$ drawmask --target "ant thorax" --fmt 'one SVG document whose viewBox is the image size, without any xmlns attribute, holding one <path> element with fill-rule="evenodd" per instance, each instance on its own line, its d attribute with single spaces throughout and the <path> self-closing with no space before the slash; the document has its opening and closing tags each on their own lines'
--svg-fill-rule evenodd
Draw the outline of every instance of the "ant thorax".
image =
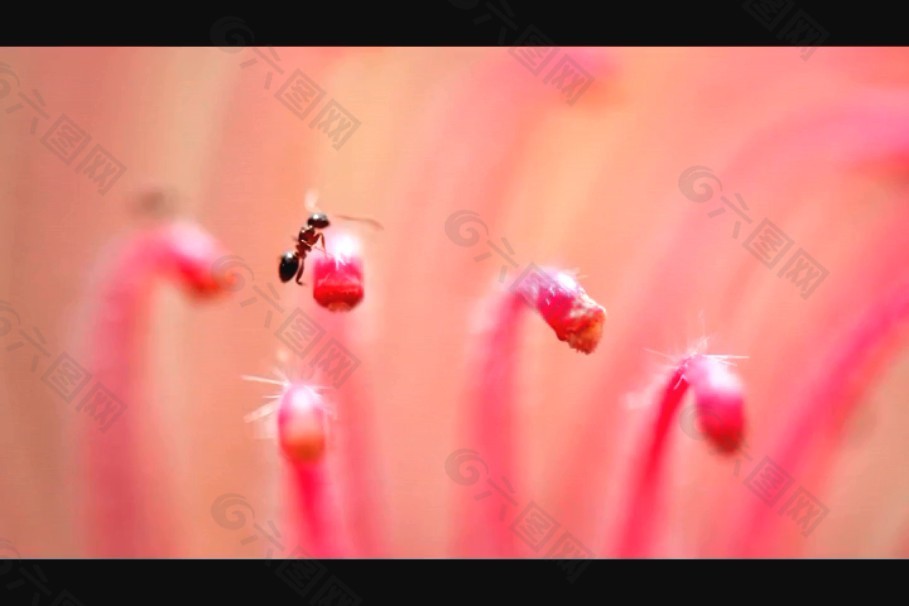
<svg viewBox="0 0 909 606">
<path fill-rule="evenodd" d="M 315 228 L 310 226 L 301 228 L 298 238 L 299 243 L 307 245 L 310 249 L 316 243 L 319 233 L 319 231 Z"/>
</svg>

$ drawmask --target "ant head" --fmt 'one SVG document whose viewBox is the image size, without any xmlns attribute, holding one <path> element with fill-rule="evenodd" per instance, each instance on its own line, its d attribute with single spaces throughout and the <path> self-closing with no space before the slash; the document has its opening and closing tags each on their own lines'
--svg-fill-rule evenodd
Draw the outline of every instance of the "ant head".
<svg viewBox="0 0 909 606">
<path fill-rule="evenodd" d="M 310 215 L 307 221 L 307 225 L 314 228 L 319 229 L 323 229 L 327 228 L 330 224 L 327 215 L 323 213 L 314 213 Z"/>
</svg>

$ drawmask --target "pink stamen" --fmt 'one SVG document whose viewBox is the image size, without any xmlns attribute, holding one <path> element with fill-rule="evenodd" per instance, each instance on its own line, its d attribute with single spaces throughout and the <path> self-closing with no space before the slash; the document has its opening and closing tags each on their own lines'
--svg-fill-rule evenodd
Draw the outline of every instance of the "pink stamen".
<svg viewBox="0 0 909 606">
<path fill-rule="evenodd" d="M 336 435 L 340 474 L 339 485 L 341 504 L 350 523 L 352 549 L 355 557 L 381 557 L 385 552 L 382 527 L 384 515 L 379 489 L 380 479 L 373 432 L 375 403 L 362 369 L 357 369 L 348 376 L 339 388 L 331 392 L 338 414 Z M 333 314 L 326 319 L 325 329 L 345 348 L 352 349 L 359 343 L 358 317 L 341 314 Z"/>
<path fill-rule="evenodd" d="M 334 393 L 339 415 L 338 431 L 339 487 L 341 504 L 351 524 L 351 548 L 366 556 L 374 556 L 382 552 L 376 520 L 380 517 L 374 477 L 375 466 L 369 413 L 372 408 L 368 391 L 362 387 L 362 379 L 358 376 L 350 378 L 343 387 Z M 364 294 L 364 274 L 360 240 L 348 232 L 335 230 L 328 245 L 328 255 L 317 252 L 313 267 L 314 297 L 319 305 L 333 312 L 348 312 L 362 301 Z M 344 347 L 350 347 L 352 336 L 357 332 L 350 327 L 354 319 L 341 313 L 325 319 L 332 335 Z"/>
<path fill-rule="evenodd" d="M 279 444 L 289 467 L 289 486 L 293 504 L 290 516 L 296 528 L 298 542 L 308 556 L 317 557 L 337 557 L 342 551 L 339 539 L 339 522 L 330 463 L 326 455 L 327 421 L 321 397 L 312 387 L 301 383 L 290 383 L 281 395 L 277 414 Z"/>
<path fill-rule="evenodd" d="M 574 279 L 562 272 L 528 274 L 514 290 L 497 296 L 492 302 L 491 323 L 480 338 L 481 345 L 476 358 L 474 389 L 471 394 L 471 414 L 468 422 L 474 449 L 487 466 L 490 479 L 505 490 L 519 491 L 514 485 L 521 480 L 516 477 L 521 470 L 515 468 L 513 426 L 515 379 L 521 319 L 528 306 L 537 310 L 555 331 L 558 338 L 577 350 L 589 353 L 594 350 L 600 338 L 606 310 L 590 298 Z M 464 504 L 456 550 L 463 555 L 473 557 L 515 557 L 514 533 L 502 518 L 501 498 L 491 497 L 480 500 L 472 498 Z"/>
<path fill-rule="evenodd" d="M 653 531 L 656 524 L 663 479 L 662 470 L 669 439 L 669 430 L 689 385 L 693 390 L 700 429 L 714 447 L 726 454 L 735 452 L 741 444 L 744 431 L 743 390 L 740 380 L 716 357 L 700 354 L 695 354 L 684 358 L 672 374 L 663 391 L 651 439 L 644 455 L 644 460 L 628 505 L 625 524 L 618 547 L 619 557 L 645 557 L 649 555 Z"/>
<path fill-rule="evenodd" d="M 191 294 L 203 298 L 222 292 L 229 285 L 226 276 L 213 274 L 212 267 L 223 253 L 217 242 L 197 225 L 190 223 L 170 223 L 138 233 L 128 241 L 123 249 L 115 253 L 113 269 L 103 276 L 93 316 L 91 364 L 89 368 L 94 382 L 118 400 L 124 408 L 121 415 L 102 433 L 96 423 L 89 424 L 84 435 L 87 480 L 84 506 L 90 553 L 98 557 L 128 557 L 166 555 L 170 552 L 169 534 L 173 526 L 167 518 L 160 494 L 156 495 L 154 477 L 159 460 L 139 458 L 136 449 L 140 436 L 147 433 L 150 412 L 146 405 L 147 394 L 142 382 L 143 338 L 148 329 L 152 292 L 158 276 L 165 276 L 187 287 Z"/>
<path fill-rule="evenodd" d="M 367 454 L 365 419 L 353 412 L 356 407 L 349 394 L 343 398 L 343 421 L 337 446 L 324 453 L 325 418 L 316 415 L 320 396 L 311 388 L 292 385 L 284 395 L 279 415 L 279 433 L 284 453 L 292 453 L 292 482 L 297 499 L 297 518 L 302 540 L 314 556 L 329 557 L 351 553 L 351 543 L 358 543 L 356 549 L 375 549 L 374 538 L 367 525 L 360 524 L 362 516 L 357 499 L 367 499 L 372 494 L 370 482 L 364 477 L 367 468 L 358 465 Z M 360 244 L 356 237 L 335 230 L 327 247 L 330 252 L 314 251 L 313 274 L 314 285 L 313 295 L 319 305 L 331 311 L 349 311 L 360 303 L 364 297 L 363 266 Z M 347 534 L 342 520 L 346 514 L 352 515 L 355 529 L 366 531 L 353 541 L 343 537 Z"/>
</svg>

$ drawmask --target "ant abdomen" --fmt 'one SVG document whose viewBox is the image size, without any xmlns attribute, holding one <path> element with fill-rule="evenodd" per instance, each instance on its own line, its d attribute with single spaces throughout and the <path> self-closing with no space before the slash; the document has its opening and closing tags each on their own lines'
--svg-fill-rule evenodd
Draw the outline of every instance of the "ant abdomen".
<svg viewBox="0 0 909 606">
<path fill-rule="evenodd" d="M 299 268 L 300 259 L 294 251 L 286 251 L 281 258 L 279 268 L 279 275 L 282 282 L 287 282 L 293 279 Z"/>
</svg>

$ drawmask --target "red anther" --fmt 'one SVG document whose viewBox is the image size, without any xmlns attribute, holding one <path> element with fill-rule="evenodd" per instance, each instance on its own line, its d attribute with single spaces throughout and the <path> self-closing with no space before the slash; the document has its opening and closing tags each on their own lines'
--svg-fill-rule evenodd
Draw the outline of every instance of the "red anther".
<svg viewBox="0 0 909 606">
<path fill-rule="evenodd" d="M 215 295 L 229 290 L 232 280 L 228 275 L 212 271 L 213 265 L 223 252 L 219 243 L 207 232 L 194 223 L 173 223 L 166 226 L 157 233 L 158 253 L 165 266 L 170 266 L 176 271 L 179 281 L 195 295 L 203 297 Z"/>
<path fill-rule="evenodd" d="M 361 302 L 364 296 L 364 287 L 363 266 L 359 242 L 352 236 L 343 234 L 332 239 L 330 254 L 319 255 L 315 259 L 313 271 L 314 286 L 313 295 L 318 304 L 332 311 L 349 311 Z"/>
<path fill-rule="evenodd" d="M 320 401 L 320 396 L 312 389 L 304 385 L 291 384 L 281 396 L 277 417 L 279 441 L 282 450 L 292 461 L 305 463 L 317 461 L 324 455 L 326 444 L 326 425 L 325 413 Z"/>
<path fill-rule="evenodd" d="M 589 296 L 573 277 L 564 272 L 554 271 L 528 273 L 520 282 L 516 290 L 521 296 L 541 314 L 544 319 L 554 330 L 559 340 L 566 341 L 572 348 L 588 354 L 594 351 L 601 337 L 606 316 L 606 310 Z"/>
</svg>

